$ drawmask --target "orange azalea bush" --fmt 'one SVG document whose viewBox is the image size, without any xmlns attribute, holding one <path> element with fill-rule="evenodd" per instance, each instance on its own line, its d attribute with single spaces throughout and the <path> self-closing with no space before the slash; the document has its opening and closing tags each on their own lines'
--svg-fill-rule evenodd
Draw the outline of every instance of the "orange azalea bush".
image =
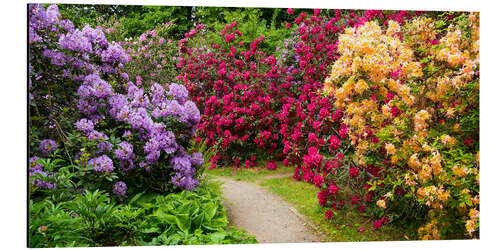
<svg viewBox="0 0 500 250">
<path fill-rule="evenodd" d="M 370 181 L 368 190 L 372 192 L 374 205 L 371 209 L 378 210 L 377 215 L 396 219 L 401 210 L 390 208 L 404 206 L 396 193 L 412 201 L 407 206 L 424 207 L 427 214 L 421 216 L 418 232 L 422 239 L 477 238 L 479 226 L 479 13 L 466 13 L 452 19 L 420 17 L 414 19 L 402 27 L 398 23 L 390 21 L 386 30 L 382 30 L 376 22 L 367 22 L 362 26 L 347 29 L 338 39 L 338 51 L 341 55 L 332 66 L 330 75 L 325 81 L 323 94 L 334 99 L 337 108 L 344 110 L 343 122 L 348 128 L 349 140 L 355 151 L 349 157 L 357 163 L 360 169 L 368 165 L 382 168 L 383 175 Z"/>
</svg>

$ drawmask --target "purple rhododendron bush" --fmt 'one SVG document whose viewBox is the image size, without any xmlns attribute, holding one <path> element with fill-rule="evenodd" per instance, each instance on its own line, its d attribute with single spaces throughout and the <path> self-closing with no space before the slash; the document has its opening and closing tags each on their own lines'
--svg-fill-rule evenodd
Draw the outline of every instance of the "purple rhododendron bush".
<svg viewBox="0 0 500 250">
<path fill-rule="evenodd" d="M 282 29 L 268 37 L 250 32 L 241 20 L 212 27 L 197 21 L 179 36 L 176 18 L 162 19 L 135 37 L 112 41 L 129 34 L 130 20 L 116 15 L 97 18 L 94 23 L 75 26 L 56 5 L 29 4 L 28 49 L 30 232 L 34 247 L 77 246 L 255 243 L 255 239 L 244 231 L 229 229 L 220 191 L 206 183 L 203 172 L 216 168 L 289 168 L 293 179 L 317 189 L 317 209 L 324 209 L 324 224 L 353 209 L 373 225 L 374 232 L 390 224 L 408 231 L 414 239 L 466 239 L 479 238 L 479 13 L 363 10 L 283 10 Z M 270 37 L 281 37 L 278 48 L 269 50 Z M 69 237 L 60 236 L 69 229 Z"/>
<path fill-rule="evenodd" d="M 30 123 L 29 146 L 29 247 L 40 247 L 144 245 L 256 243 L 255 236 L 228 226 L 228 219 L 218 189 L 206 185 L 201 188 L 199 179 L 205 162 L 203 153 L 194 148 L 204 149 L 203 144 L 193 145 L 192 140 L 200 120 L 200 112 L 184 85 L 162 79 L 147 79 L 155 75 L 153 69 L 138 70 L 129 64 L 139 62 L 117 42 L 108 41 L 101 27 L 96 28 L 86 25 L 80 29 L 73 26 L 72 22 L 62 17 L 56 5 L 45 8 L 38 4 L 29 4 L 29 118 Z M 152 72 L 144 77 L 141 82 L 141 73 Z"/>
<path fill-rule="evenodd" d="M 81 30 L 74 28 L 69 20 L 61 19 L 56 5 L 52 5 L 46 11 L 40 6 L 30 4 L 29 49 L 29 90 L 32 133 L 30 137 L 31 150 L 30 161 L 34 165 L 30 169 L 30 174 L 39 174 L 52 177 L 53 181 L 34 178 L 37 188 L 57 188 L 58 184 L 57 169 L 47 169 L 42 166 L 45 160 L 56 158 L 74 164 L 72 171 L 85 189 L 111 189 L 119 180 L 122 191 L 127 184 L 133 188 L 145 189 L 149 188 L 162 192 L 171 191 L 175 188 L 192 190 L 197 186 L 196 171 L 203 163 L 203 158 L 199 152 L 188 152 L 190 138 L 195 134 L 196 126 L 200 120 L 200 112 L 194 103 L 189 100 L 189 93 L 185 87 L 176 83 L 145 81 L 141 83 L 139 76 L 132 80 L 124 70 L 125 64 L 129 63 L 130 57 L 118 43 L 107 40 L 102 30 L 86 26 Z M 120 198 L 125 192 L 116 192 Z"/>
</svg>

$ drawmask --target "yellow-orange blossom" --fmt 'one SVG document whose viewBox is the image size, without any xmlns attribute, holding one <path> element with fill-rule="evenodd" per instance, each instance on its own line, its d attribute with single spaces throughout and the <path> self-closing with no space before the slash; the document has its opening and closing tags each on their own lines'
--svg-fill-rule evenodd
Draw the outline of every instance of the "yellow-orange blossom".
<svg viewBox="0 0 500 250">
<path fill-rule="evenodd" d="M 395 22 L 390 21 L 387 30 L 383 32 L 376 22 L 368 22 L 364 25 L 356 28 L 348 28 L 339 38 L 338 51 L 341 55 L 332 67 L 330 77 L 325 80 L 324 95 L 335 96 L 337 107 L 346 111 L 343 121 L 349 128 L 349 137 L 356 150 L 356 155 L 362 165 L 365 161 L 365 154 L 376 151 L 376 147 L 363 137 L 367 126 L 376 134 L 386 133 L 389 141 L 382 141 L 392 163 L 401 167 L 401 174 L 408 186 L 416 186 L 416 196 L 432 209 L 429 223 L 419 231 L 424 239 L 439 239 L 438 220 L 451 195 L 449 186 L 451 180 L 473 174 L 479 184 L 478 172 L 479 160 L 471 167 L 457 166 L 444 168 L 448 163 L 444 161 L 437 147 L 432 147 L 433 138 L 428 135 L 429 128 L 439 114 L 451 118 L 464 112 L 457 107 L 466 99 L 446 94 L 463 87 L 465 83 L 473 79 L 475 72 L 479 67 L 479 21 L 476 13 L 472 13 L 469 17 L 472 39 L 466 39 L 459 28 L 451 25 L 446 34 L 439 42 L 439 46 L 433 46 L 432 42 L 436 39 L 433 20 L 426 18 L 416 18 L 403 29 Z M 464 208 L 457 208 L 469 218 L 465 221 L 465 230 L 470 236 L 475 230 L 475 224 L 479 219 L 479 196 L 470 197 L 471 202 L 469 215 Z M 438 76 L 423 74 L 421 63 L 415 58 L 412 48 L 420 48 L 428 51 L 429 66 L 439 69 Z M 440 136 L 441 147 L 453 147 L 457 140 L 447 133 Z M 390 90 L 395 97 L 386 104 L 372 98 L 372 94 L 384 98 Z M 394 118 L 389 108 L 396 106 L 404 112 Z M 428 103 L 441 103 L 444 107 L 441 112 Z M 460 132 L 460 126 L 457 122 L 453 127 L 455 132 Z M 385 208 L 386 204 L 379 201 L 376 205 Z M 402 41 L 399 37 L 400 31 L 407 40 Z M 446 62 L 445 66 L 437 66 L 440 62 Z M 382 126 L 389 119 L 389 125 Z M 407 165 L 410 170 L 404 170 Z"/>
</svg>

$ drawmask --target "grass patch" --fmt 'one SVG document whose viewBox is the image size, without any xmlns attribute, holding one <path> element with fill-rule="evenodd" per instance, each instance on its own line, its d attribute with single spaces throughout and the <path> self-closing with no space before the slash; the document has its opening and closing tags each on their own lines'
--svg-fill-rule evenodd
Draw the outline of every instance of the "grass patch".
<svg viewBox="0 0 500 250">
<path fill-rule="evenodd" d="M 311 222 L 318 226 L 320 230 L 327 234 L 330 239 L 327 241 L 387 241 L 410 240 L 411 238 L 405 234 L 401 228 L 396 228 L 390 224 L 382 227 L 377 232 L 373 228 L 373 219 L 366 216 L 357 209 L 344 209 L 339 211 L 331 220 L 327 220 L 324 216 L 325 211 L 329 209 L 318 205 L 317 196 L 318 189 L 314 185 L 303 182 L 298 182 L 291 178 L 278 178 L 265 180 L 259 184 L 293 204 L 297 210 L 307 218 Z M 366 228 L 364 232 L 359 232 L 362 227 Z M 347 227 L 346 223 L 350 224 Z"/>
<path fill-rule="evenodd" d="M 198 189 L 203 189 L 208 190 L 219 195 L 222 195 L 222 185 L 221 187 L 222 182 L 215 180 L 215 177 L 210 175 L 204 175 L 200 178 L 199 179 L 199 184 L 197 188 Z"/>
<path fill-rule="evenodd" d="M 276 162 L 277 168 L 274 170 L 270 170 L 266 169 L 264 164 L 260 164 L 255 167 L 246 169 L 241 167 L 237 169 L 233 167 L 216 168 L 211 170 L 206 169 L 205 173 L 209 176 L 218 176 L 231 178 L 238 181 L 254 182 L 258 180 L 262 180 L 264 177 L 274 175 L 283 175 L 288 174 L 292 175 L 294 172 L 294 168 L 284 166 L 281 162 Z"/>
</svg>

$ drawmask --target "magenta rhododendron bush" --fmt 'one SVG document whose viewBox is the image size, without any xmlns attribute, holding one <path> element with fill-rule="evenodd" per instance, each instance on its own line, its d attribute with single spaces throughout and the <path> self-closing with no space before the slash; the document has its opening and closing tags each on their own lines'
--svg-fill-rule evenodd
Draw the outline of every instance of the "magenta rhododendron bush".
<svg viewBox="0 0 500 250">
<path fill-rule="evenodd" d="M 205 26 L 200 25 L 186 34 L 186 38 L 179 40 L 179 48 L 182 58 L 176 66 L 182 71 L 178 78 L 184 82 L 202 112 L 201 122 L 198 127 L 200 132 L 199 136 L 208 138 L 209 144 L 217 148 L 217 153 L 212 159 L 213 164 L 227 164 L 237 166 L 241 165 L 247 168 L 255 165 L 257 160 L 280 159 L 281 153 L 278 111 L 281 107 L 281 101 L 289 95 L 290 83 L 281 81 L 284 69 L 278 65 L 278 61 L 274 55 L 267 55 L 259 49 L 259 44 L 266 38 L 262 36 L 257 38 L 247 47 L 240 39 L 241 33 L 237 28 L 237 23 L 233 22 L 220 31 L 220 36 L 224 39 L 224 43 L 220 44 L 213 43 L 205 44 L 201 33 Z"/>
</svg>

